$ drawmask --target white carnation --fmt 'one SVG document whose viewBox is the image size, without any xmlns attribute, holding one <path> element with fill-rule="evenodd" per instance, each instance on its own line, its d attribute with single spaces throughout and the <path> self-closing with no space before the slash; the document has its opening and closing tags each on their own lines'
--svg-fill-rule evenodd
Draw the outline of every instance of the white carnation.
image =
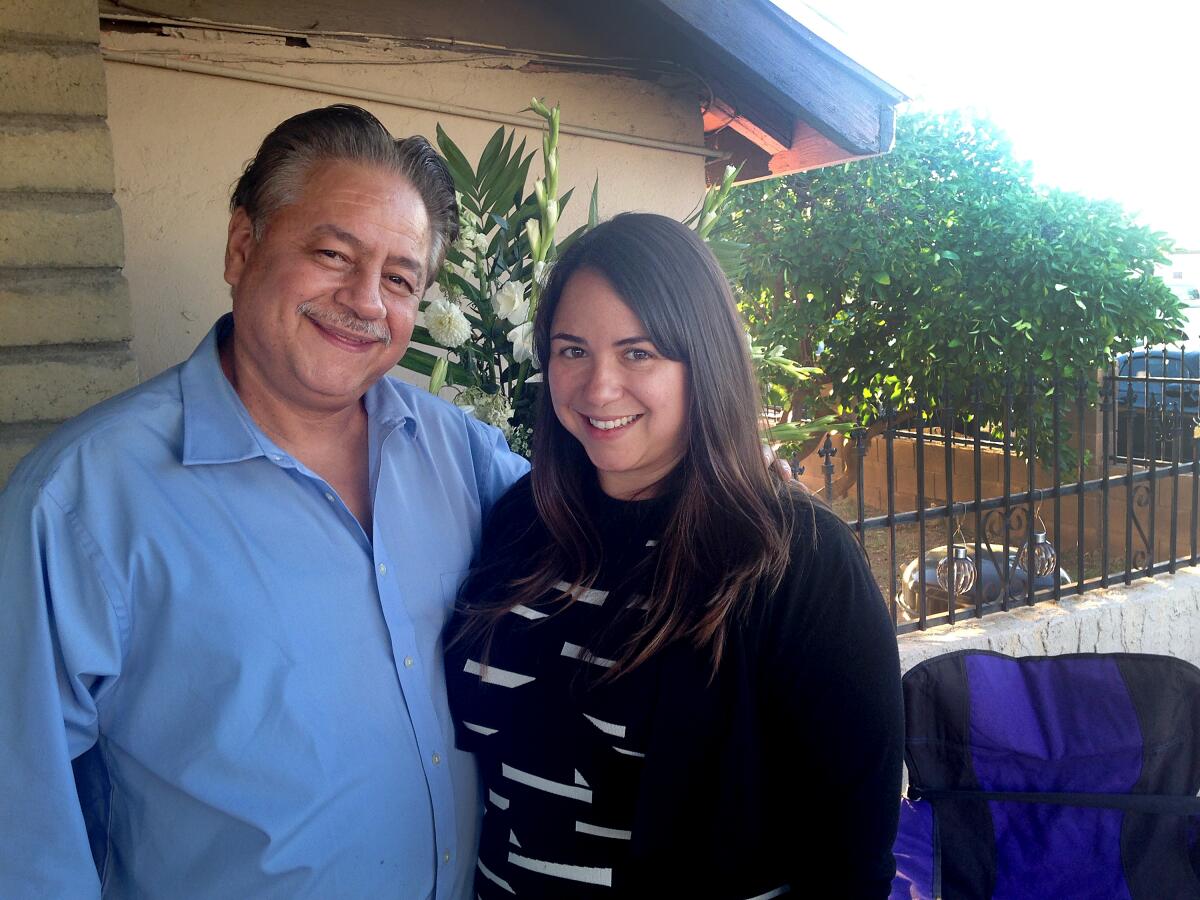
<svg viewBox="0 0 1200 900">
<path fill-rule="evenodd" d="M 471 326 L 462 311 L 451 301 L 439 298 L 431 301 L 424 314 L 425 327 L 437 343 L 448 348 L 457 347 L 467 341 L 471 333 Z"/>
<path fill-rule="evenodd" d="M 510 330 L 507 335 L 508 339 L 513 344 L 513 357 L 516 362 L 532 361 L 536 365 L 535 351 L 533 337 L 533 324 L 528 321 Z"/>
<path fill-rule="evenodd" d="M 496 314 L 516 325 L 524 323 L 528 319 L 529 303 L 525 296 L 524 286 L 519 282 L 510 281 L 500 288 L 492 304 Z"/>
</svg>

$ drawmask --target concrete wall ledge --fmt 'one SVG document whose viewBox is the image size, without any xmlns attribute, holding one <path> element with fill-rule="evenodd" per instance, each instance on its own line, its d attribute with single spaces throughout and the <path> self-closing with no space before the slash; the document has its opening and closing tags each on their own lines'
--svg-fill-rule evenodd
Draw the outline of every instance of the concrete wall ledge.
<svg viewBox="0 0 1200 900">
<path fill-rule="evenodd" d="M 0 157 L 5 163 L 0 169 L 0 191 L 60 192 L 101 192 L 111 195 L 114 187 L 113 165 L 110 138 L 105 120 L 98 116 L 14 115 L 0 118 Z"/>
<path fill-rule="evenodd" d="M 119 210 L 111 194 L 93 193 L 14 192 L 0 194 L 0 266 L 30 268 L 67 267 L 120 267 L 123 262 L 123 237 Z"/>
<path fill-rule="evenodd" d="M 0 381 L 5 387 L 0 396 L 0 423 L 58 422 L 75 415 L 106 398 L 134 385 L 137 380 L 136 363 L 124 343 L 82 346 L 62 345 L 46 347 L 0 348 Z"/>
<path fill-rule="evenodd" d="M 0 268 L 0 348 L 58 344 L 85 344 L 129 342 L 132 332 L 127 284 L 116 268 L 40 269 Z"/>
<path fill-rule="evenodd" d="M 1018 609 L 898 637 L 902 671 L 926 659 L 949 652 L 966 649 L 987 649 L 1013 656 L 1054 655 L 1085 652 L 1135 652 L 1170 655 L 1200 665 L 1200 568 L 1187 566 L 1173 575 L 1165 574 L 1061 600 Z"/>
</svg>

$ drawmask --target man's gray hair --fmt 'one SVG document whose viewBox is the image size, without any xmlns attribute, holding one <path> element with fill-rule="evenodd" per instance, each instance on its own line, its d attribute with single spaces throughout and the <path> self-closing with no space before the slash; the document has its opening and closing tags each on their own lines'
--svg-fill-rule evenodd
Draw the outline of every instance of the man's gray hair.
<svg viewBox="0 0 1200 900">
<path fill-rule="evenodd" d="M 357 106 L 341 104 L 300 113 L 282 122 L 265 139 L 235 185 L 230 202 L 231 212 L 242 207 L 250 218 L 255 238 L 260 240 L 272 216 L 282 208 L 298 200 L 313 167 L 322 162 L 345 161 L 380 168 L 400 176 L 412 185 L 423 201 L 430 222 L 428 269 L 425 288 L 437 277 L 449 246 L 459 236 L 458 212 L 453 179 L 443 159 L 423 136 L 413 136 L 397 141 L 372 114 Z"/>
</svg>

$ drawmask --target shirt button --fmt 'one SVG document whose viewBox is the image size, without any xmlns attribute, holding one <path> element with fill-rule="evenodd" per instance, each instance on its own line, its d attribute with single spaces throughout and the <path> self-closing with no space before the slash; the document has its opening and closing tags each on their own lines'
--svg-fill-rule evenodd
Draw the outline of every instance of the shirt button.
<svg viewBox="0 0 1200 900">
<path fill-rule="evenodd" d="M 406 656 L 403 661 L 403 665 L 407 668 L 412 668 L 414 665 L 414 659 L 410 656 Z"/>
<path fill-rule="evenodd" d="M 449 863 L 451 859 L 451 854 L 448 850 L 443 853 L 442 859 L 444 863 Z"/>
<path fill-rule="evenodd" d="M 432 761 L 434 765 L 439 765 L 441 761 L 441 756 L 436 752 L 432 754 Z"/>
<path fill-rule="evenodd" d="M 335 498 L 333 494 L 329 492 L 324 493 L 325 499 L 330 502 L 334 502 Z"/>
<path fill-rule="evenodd" d="M 283 461 L 283 457 L 279 455 L 273 455 L 272 458 L 274 461 L 279 462 Z"/>
<path fill-rule="evenodd" d="M 385 575 L 387 571 L 387 566 L 383 563 L 378 564 L 378 570 L 381 575 Z"/>
</svg>

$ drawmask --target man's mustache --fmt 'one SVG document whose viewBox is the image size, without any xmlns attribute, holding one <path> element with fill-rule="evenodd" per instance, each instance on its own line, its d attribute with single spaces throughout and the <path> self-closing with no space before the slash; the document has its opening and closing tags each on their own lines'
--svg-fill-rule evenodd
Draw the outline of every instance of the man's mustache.
<svg viewBox="0 0 1200 900">
<path fill-rule="evenodd" d="M 365 320 L 351 313 L 326 309 L 311 302 L 304 302 L 297 307 L 297 312 L 319 322 L 323 322 L 353 333 L 361 335 L 389 346 L 391 342 L 390 330 L 385 322 L 377 320 Z"/>
</svg>

